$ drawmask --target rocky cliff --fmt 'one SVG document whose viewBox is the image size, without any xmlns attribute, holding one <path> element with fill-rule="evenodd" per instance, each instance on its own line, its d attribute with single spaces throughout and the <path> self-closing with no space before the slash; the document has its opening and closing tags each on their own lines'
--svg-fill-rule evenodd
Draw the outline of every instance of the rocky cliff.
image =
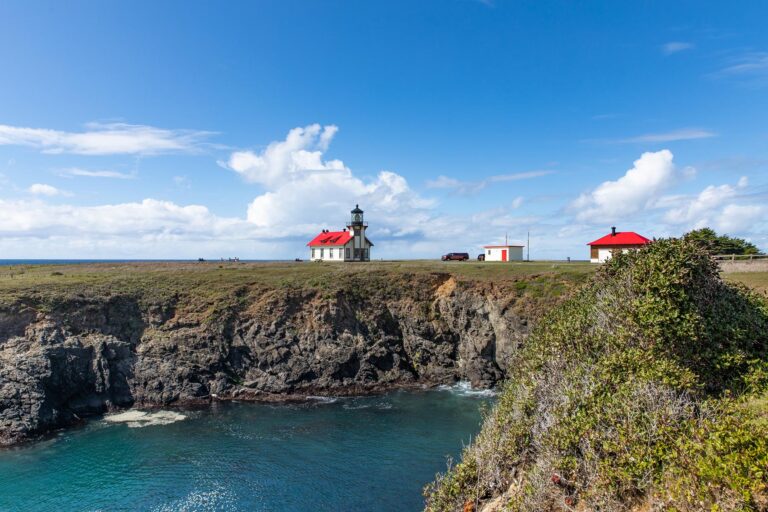
<svg viewBox="0 0 768 512">
<path fill-rule="evenodd" d="M 87 293 L 61 292 L 45 295 L 25 291 L 0 302 L 0 445 L 14 444 L 76 422 L 88 415 L 124 407 L 186 404 L 214 399 L 277 400 L 327 394 L 369 393 L 397 386 L 432 385 L 469 379 L 474 386 L 491 387 L 505 375 L 508 361 L 529 333 L 529 326 L 567 286 L 564 279 L 555 275 L 535 275 L 498 281 L 462 279 L 448 273 L 388 274 L 352 274 L 335 281 L 333 286 L 279 286 L 254 283 L 233 287 L 223 294 L 201 300 L 199 290 L 177 291 L 159 294 L 124 291 L 107 286 Z"/>
</svg>

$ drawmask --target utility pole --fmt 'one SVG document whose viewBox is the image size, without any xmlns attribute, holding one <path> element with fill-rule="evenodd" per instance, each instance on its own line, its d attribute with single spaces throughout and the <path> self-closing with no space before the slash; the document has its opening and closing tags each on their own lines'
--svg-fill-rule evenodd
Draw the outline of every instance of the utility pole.
<svg viewBox="0 0 768 512">
<path fill-rule="evenodd" d="M 530 261 L 530 231 L 528 231 L 527 236 L 527 261 L 531 262 Z"/>
</svg>

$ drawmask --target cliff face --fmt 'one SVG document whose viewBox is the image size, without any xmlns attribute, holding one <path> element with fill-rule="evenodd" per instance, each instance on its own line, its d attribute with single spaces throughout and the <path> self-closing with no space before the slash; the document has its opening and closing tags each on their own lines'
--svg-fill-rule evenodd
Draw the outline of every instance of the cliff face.
<svg viewBox="0 0 768 512">
<path fill-rule="evenodd" d="M 194 295 L 174 293 L 150 304 L 131 294 L 76 295 L 47 302 L 24 296 L 0 305 L 0 445 L 16 443 L 79 420 L 83 416 L 123 407 L 190 403 L 218 398 L 277 400 L 310 395 L 364 393 L 399 386 L 448 383 L 467 379 L 475 386 L 490 387 L 505 375 L 507 362 L 528 334 L 530 324 L 554 299 L 524 293 L 519 282 L 458 281 L 448 274 L 434 274 L 400 277 L 395 287 L 384 279 L 354 279 L 334 289 L 287 287 L 243 286 L 216 300 L 198 301 Z"/>
</svg>

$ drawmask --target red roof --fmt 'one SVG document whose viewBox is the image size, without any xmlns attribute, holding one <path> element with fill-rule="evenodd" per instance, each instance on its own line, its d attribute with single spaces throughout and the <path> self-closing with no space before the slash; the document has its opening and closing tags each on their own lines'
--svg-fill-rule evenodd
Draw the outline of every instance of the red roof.
<svg viewBox="0 0 768 512">
<path fill-rule="evenodd" d="M 351 233 L 345 230 L 345 231 L 330 232 L 332 231 L 322 232 L 310 241 L 307 245 L 311 247 L 336 246 L 344 246 L 352 237 Z"/>
<path fill-rule="evenodd" d="M 610 233 L 607 235 L 592 242 L 587 244 L 591 246 L 612 246 L 635 245 L 644 245 L 650 243 L 651 240 L 634 232 L 628 231 L 630 232 L 617 232 L 614 234 Z"/>
</svg>

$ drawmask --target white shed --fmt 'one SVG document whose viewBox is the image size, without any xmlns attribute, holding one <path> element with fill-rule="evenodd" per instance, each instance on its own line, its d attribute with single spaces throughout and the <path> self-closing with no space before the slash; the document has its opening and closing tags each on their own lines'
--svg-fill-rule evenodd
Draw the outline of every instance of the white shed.
<svg viewBox="0 0 768 512">
<path fill-rule="evenodd" d="M 488 245 L 484 247 L 485 261 L 496 261 L 500 262 L 515 261 L 523 261 L 523 245 Z"/>
</svg>

